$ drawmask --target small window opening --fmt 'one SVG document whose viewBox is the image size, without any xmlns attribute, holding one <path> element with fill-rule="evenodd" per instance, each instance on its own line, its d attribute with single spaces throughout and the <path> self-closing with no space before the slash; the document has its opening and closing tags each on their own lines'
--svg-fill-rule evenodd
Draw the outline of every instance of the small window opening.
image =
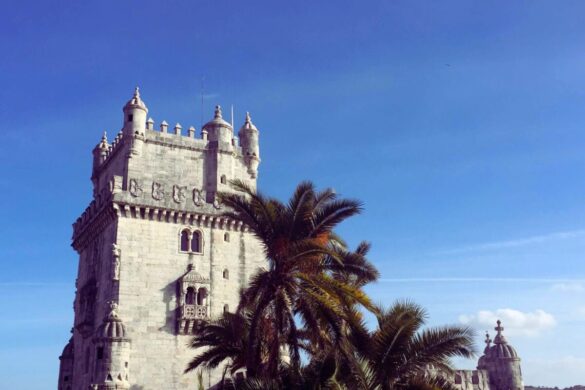
<svg viewBox="0 0 585 390">
<path fill-rule="evenodd" d="M 113 379 L 111 375 L 111 374 L 108 373 L 107 378 L 106 380 L 109 381 L 113 381 Z"/>
<path fill-rule="evenodd" d="M 181 251 L 186 252 L 190 251 L 189 250 L 189 236 L 190 232 L 186 229 L 181 232 L 180 245 L 180 247 Z"/>
<path fill-rule="evenodd" d="M 197 296 L 197 305 L 202 306 L 206 305 L 207 291 L 205 288 L 199 288 Z"/>
<path fill-rule="evenodd" d="M 128 362 L 125 362 L 125 368 L 128 368 Z"/>
<path fill-rule="evenodd" d="M 221 184 L 227 184 L 227 179 L 225 175 L 222 175 L 220 181 L 221 179 Z"/>
<path fill-rule="evenodd" d="M 229 233 L 225 232 L 227 233 L 224 233 L 224 240 L 225 242 L 229 242 L 230 241 L 230 237 Z"/>
<path fill-rule="evenodd" d="M 479 376 L 476 374 L 475 373 L 472 377 L 472 384 L 479 384 Z"/>
<path fill-rule="evenodd" d="M 462 379 L 461 375 L 457 374 L 455 376 L 455 384 L 462 384 Z"/>
<path fill-rule="evenodd" d="M 128 122 L 133 122 L 133 114 L 129 114 L 128 117 Z"/>
<path fill-rule="evenodd" d="M 225 304 L 223 308 L 223 312 L 224 314 L 229 312 L 229 305 L 227 304 Z"/>
<path fill-rule="evenodd" d="M 185 303 L 188 305 L 192 305 L 195 304 L 196 297 L 195 289 L 192 287 L 188 287 L 186 293 L 185 299 Z"/>
<path fill-rule="evenodd" d="M 229 271 L 228 269 L 224 269 L 223 272 L 223 278 L 225 279 L 229 279 Z"/>
<path fill-rule="evenodd" d="M 98 346 L 96 355 L 98 360 L 102 359 L 103 357 L 104 350 L 103 347 L 99 347 Z"/>
<path fill-rule="evenodd" d="M 192 236 L 191 243 L 191 251 L 193 252 L 197 252 L 197 253 L 201 252 L 200 241 L 200 233 L 198 232 L 194 232 Z"/>
<path fill-rule="evenodd" d="M 68 382 L 69 380 L 69 376 L 64 376 L 64 382 Z"/>
</svg>

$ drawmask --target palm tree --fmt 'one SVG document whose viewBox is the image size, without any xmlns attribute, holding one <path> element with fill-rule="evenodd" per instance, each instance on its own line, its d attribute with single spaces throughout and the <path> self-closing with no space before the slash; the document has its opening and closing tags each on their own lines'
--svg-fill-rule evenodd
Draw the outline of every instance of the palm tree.
<svg viewBox="0 0 585 390">
<path fill-rule="evenodd" d="M 201 369 L 212 369 L 217 367 L 221 364 L 225 362 L 224 375 L 229 374 L 232 376 L 239 370 L 245 367 L 246 350 L 250 320 L 249 313 L 243 312 L 234 313 L 226 312 L 219 318 L 214 320 L 204 321 L 199 324 L 190 345 L 193 349 L 204 348 L 203 352 L 193 358 L 186 368 L 185 372 Z"/>
<path fill-rule="evenodd" d="M 456 357 L 472 358 L 475 353 L 473 345 L 473 332 L 469 327 L 447 326 L 422 329 L 427 317 L 426 311 L 420 306 L 408 301 L 402 301 L 397 303 L 385 310 L 380 308 L 377 315 L 378 327 L 370 335 L 369 341 L 356 346 L 357 353 L 367 365 L 364 370 L 367 374 L 367 389 L 447 389 L 451 387 L 443 376 L 453 374 L 453 368 L 449 358 Z"/>
<path fill-rule="evenodd" d="M 268 269 L 255 275 L 244 292 L 238 310 L 248 309 L 252 311 L 247 349 L 246 366 L 249 376 L 265 375 L 274 376 L 278 371 L 283 351 L 288 355 L 292 372 L 300 373 L 300 363 L 301 335 L 310 333 L 315 345 L 324 345 L 342 337 L 345 312 L 348 305 L 360 305 L 373 311 L 374 306 L 361 288 L 364 284 L 377 278 L 378 274 L 360 251 L 350 252 L 332 230 L 341 222 L 361 211 L 361 204 L 355 200 L 338 199 L 333 190 L 316 191 L 312 183 L 304 182 L 300 184 L 287 204 L 260 194 L 242 182 L 236 181 L 232 183 L 237 193 L 222 193 L 219 198 L 229 209 L 224 215 L 244 222 L 261 243 L 268 263 Z"/>
</svg>

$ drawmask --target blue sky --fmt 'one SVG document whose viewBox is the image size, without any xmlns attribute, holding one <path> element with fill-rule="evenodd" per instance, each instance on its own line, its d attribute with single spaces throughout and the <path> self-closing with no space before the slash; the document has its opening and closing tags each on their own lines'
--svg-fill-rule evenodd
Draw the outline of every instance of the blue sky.
<svg viewBox="0 0 585 390">
<path fill-rule="evenodd" d="M 121 127 L 121 108 L 138 84 L 157 126 L 162 121 L 200 128 L 201 118 L 210 119 L 215 104 L 234 105 L 237 126 L 249 110 L 261 133 L 260 189 L 283 199 L 305 178 L 364 202 L 366 212 L 344 224 L 340 231 L 353 245 L 365 238 L 373 243 L 371 258 L 381 271 L 382 280 L 368 289 L 375 299 L 386 304 L 408 296 L 428 308 L 431 324 L 464 323 L 490 331 L 495 317 L 502 317 L 507 335 L 522 356 L 526 384 L 564 386 L 582 383 L 585 370 L 585 153 L 585 43 L 584 3 L 579 1 L 336 1 L 289 2 L 273 1 L 159 1 L 39 2 L 6 0 L 0 4 L 3 22 L 0 26 L 0 121 L 4 134 L 0 149 L 0 163 L 4 168 L 0 185 L 1 217 L 0 259 L 0 372 L 6 389 L 53 389 L 57 380 L 58 357 L 69 336 L 77 259 L 70 246 L 71 224 L 90 202 L 91 151 L 105 129 L 112 135 Z M 200 86 L 204 77 L 205 103 L 201 113 Z M 475 362 L 458 362 L 470 368 Z"/>
</svg>

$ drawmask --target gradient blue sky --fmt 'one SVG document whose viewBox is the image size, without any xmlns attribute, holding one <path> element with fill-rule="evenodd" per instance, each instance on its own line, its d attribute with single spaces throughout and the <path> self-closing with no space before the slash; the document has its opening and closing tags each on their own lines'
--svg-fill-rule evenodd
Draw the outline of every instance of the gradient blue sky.
<svg viewBox="0 0 585 390">
<path fill-rule="evenodd" d="M 0 375 L 3 389 L 55 389 L 59 355 L 70 334 L 77 257 L 70 247 L 71 224 L 90 202 L 91 150 L 105 129 L 112 135 L 121 127 L 121 108 L 138 84 L 157 126 L 162 121 L 200 128 L 201 118 L 210 119 L 215 104 L 234 105 L 237 126 L 248 109 L 261 132 L 260 189 L 284 199 L 303 178 L 334 188 L 343 195 L 363 200 L 366 212 L 343 225 L 341 232 L 353 245 L 365 238 L 373 243 L 371 258 L 381 271 L 382 280 L 368 289 L 376 300 L 386 303 L 408 296 L 428 308 L 431 324 L 466 323 L 490 331 L 495 317 L 502 317 L 507 335 L 522 356 L 526 384 L 565 386 L 585 382 L 585 153 L 585 4 L 581 1 L 314 1 L 308 2 L 260 1 L 1 1 L 0 120 L 4 135 L 1 143 L 0 218 Z M 200 83 L 205 78 L 205 106 L 201 114 Z M 458 362 L 470 368 L 475 362 Z"/>
</svg>

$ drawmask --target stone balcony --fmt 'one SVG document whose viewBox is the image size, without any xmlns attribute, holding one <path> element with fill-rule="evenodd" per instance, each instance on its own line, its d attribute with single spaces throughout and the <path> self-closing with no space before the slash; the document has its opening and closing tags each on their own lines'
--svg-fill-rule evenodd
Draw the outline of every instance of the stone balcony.
<svg viewBox="0 0 585 390">
<path fill-rule="evenodd" d="M 177 330 L 179 334 L 187 335 L 191 335 L 195 333 L 198 324 L 200 320 L 205 320 L 209 318 L 209 310 L 208 306 L 202 305 L 185 304 L 180 306 L 179 315 L 177 323 L 178 328 Z"/>
<path fill-rule="evenodd" d="M 194 305 L 186 304 L 181 307 L 180 315 L 181 319 L 189 320 L 206 319 L 208 318 L 208 307 L 203 305 Z"/>
</svg>

